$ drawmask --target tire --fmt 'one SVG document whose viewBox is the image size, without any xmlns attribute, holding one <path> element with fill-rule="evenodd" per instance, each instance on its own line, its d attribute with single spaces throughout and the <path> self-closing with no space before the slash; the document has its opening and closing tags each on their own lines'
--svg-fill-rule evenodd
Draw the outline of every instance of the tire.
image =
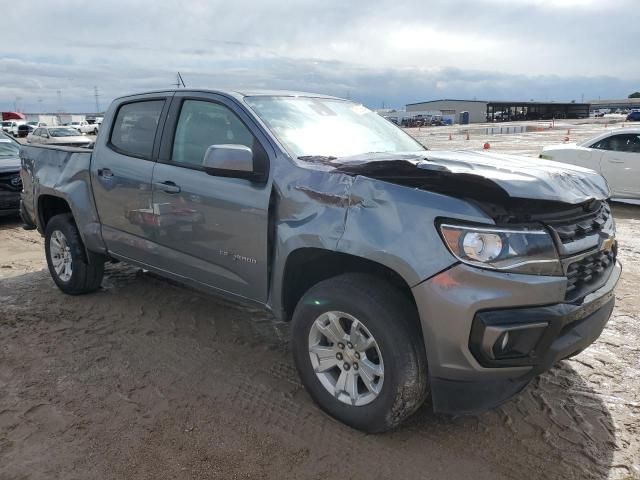
<svg viewBox="0 0 640 480">
<path fill-rule="evenodd" d="M 374 276 L 354 273 L 341 275 L 318 283 L 305 294 L 296 307 L 292 321 L 292 349 L 296 366 L 303 384 L 313 399 L 325 412 L 349 426 L 368 433 L 376 433 L 393 429 L 422 405 L 429 394 L 426 356 L 417 311 L 411 301 L 392 285 Z M 341 346 L 324 334 L 337 316 L 343 333 L 348 333 L 347 342 Z M 350 379 L 349 374 L 357 377 L 354 388 L 347 387 L 352 393 L 337 387 L 343 375 Z M 322 371 L 333 363 L 332 353 L 336 352 L 336 366 L 317 374 L 314 365 Z M 366 350 L 362 347 L 372 340 L 376 347 Z M 320 363 L 321 356 L 316 351 L 321 351 L 327 363 Z M 383 372 L 382 376 L 370 375 L 376 371 Z M 346 379 L 347 386 L 355 384 Z M 369 375 L 369 381 L 365 382 L 365 374 Z M 332 392 L 330 384 L 335 381 Z M 354 324 L 358 330 L 354 335 Z"/>
<path fill-rule="evenodd" d="M 65 293 L 72 295 L 77 295 L 92 292 L 100 288 L 104 270 L 104 258 L 97 254 L 89 253 L 91 262 L 87 258 L 87 253 L 73 218 L 72 214 L 60 214 L 51 218 L 45 229 L 45 250 L 47 263 L 51 276 L 58 287 Z M 61 249 L 65 253 L 63 258 L 70 259 L 68 268 L 63 267 L 66 261 L 62 259 L 60 253 Z"/>
</svg>

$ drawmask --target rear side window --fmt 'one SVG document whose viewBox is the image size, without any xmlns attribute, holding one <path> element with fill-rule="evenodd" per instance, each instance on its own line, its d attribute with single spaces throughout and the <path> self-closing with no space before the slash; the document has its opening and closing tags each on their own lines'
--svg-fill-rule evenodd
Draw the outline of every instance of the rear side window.
<svg viewBox="0 0 640 480">
<path fill-rule="evenodd" d="M 110 142 L 113 147 L 122 154 L 147 159 L 151 158 L 155 136 L 164 103 L 164 100 L 153 100 L 128 103 L 121 106 L 118 111 L 112 130 Z"/>
</svg>

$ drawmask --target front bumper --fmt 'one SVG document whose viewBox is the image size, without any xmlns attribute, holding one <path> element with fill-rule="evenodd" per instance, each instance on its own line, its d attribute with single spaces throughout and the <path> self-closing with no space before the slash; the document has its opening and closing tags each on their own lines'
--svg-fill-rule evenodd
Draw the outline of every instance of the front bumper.
<svg viewBox="0 0 640 480">
<path fill-rule="evenodd" d="M 614 302 L 613 290 L 621 274 L 621 266 L 617 262 L 612 269 L 608 279 L 601 287 L 574 303 L 565 303 L 566 278 L 503 273 L 479 269 L 459 264 L 414 287 L 413 291 L 420 315 L 427 353 L 434 411 L 447 413 L 473 413 L 494 407 L 505 401 L 521 390 L 536 375 L 549 369 L 558 361 L 578 353 L 598 338 L 611 314 Z M 532 354 L 522 361 L 497 362 L 481 353 L 474 345 L 472 332 L 478 330 L 479 321 L 494 325 L 522 325 L 547 323 L 546 327 Z"/>
<path fill-rule="evenodd" d="M 20 199 L 20 192 L 16 192 L 0 190 L 0 216 L 15 215 L 19 213 Z"/>
</svg>

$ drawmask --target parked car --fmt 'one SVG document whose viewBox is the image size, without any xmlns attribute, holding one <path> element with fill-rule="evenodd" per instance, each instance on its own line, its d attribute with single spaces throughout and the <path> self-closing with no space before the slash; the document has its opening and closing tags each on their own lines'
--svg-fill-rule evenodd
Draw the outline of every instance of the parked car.
<svg viewBox="0 0 640 480">
<path fill-rule="evenodd" d="M 26 122 L 18 120 L 9 120 L 7 121 L 2 121 L 2 129 L 4 132 L 9 134 L 15 137 L 18 133 L 18 127 Z"/>
<path fill-rule="evenodd" d="M 39 127 L 27 137 L 27 142 L 31 144 L 44 144 L 62 146 L 70 146 L 88 148 L 92 146 L 94 142 L 86 136 L 81 134 L 78 130 L 70 127 Z"/>
<path fill-rule="evenodd" d="M 34 132 L 36 128 L 32 124 L 26 123 L 28 124 L 19 125 L 17 130 L 17 134 L 16 136 L 20 138 L 26 137 L 30 134 Z"/>
<path fill-rule="evenodd" d="M 19 156 L 20 144 L 12 138 L 0 131 L 0 216 L 17 215 L 19 211 L 20 193 L 22 187 L 22 183 L 20 175 L 20 160 Z"/>
<path fill-rule="evenodd" d="M 303 384 L 322 409 L 351 426 L 371 433 L 392 428 L 417 409 L 430 394 L 435 411 L 454 413 L 478 412 L 502 403 L 559 360 L 579 353 L 599 336 L 613 309 L 615 285 L 621 273 L 606 181 L 593 170 L 535 159 L 478 152 L 430 152 L 396 126 L 363 106 L 334 97 L 288 92 L 207 91 L 183 89 L 130 96 L 114 100 L 104 118 L 105 129 L 92 152 L 44 146 L 24 146 L 21 152 L 23 181 L 22 214 L 26 224 L 37 227 L 44 238 L 46 260 L 54 282 L 66 294 L 81 294 L 99 289 L 106 260 L 124 261 L 203 290 L 270 310 L 276 318 L 292 322 L 292 353 Z"/>
<path fill-rule="evenodd" d="M 86 121 L 79 122 L 72 122 L 67 126 L 74 128 L 82 133 L 89 133 L 97 135 L 99 129 L 99 125 L 94 123 L 92 124 Z"/>
<path fill-rule="evenodd" d="M 640 200 L 640 128 L 622 128 L 608 131 L 599 136 L 578 144 L 574 143 L 553 145 L 544 147 L 540 157 L 546 159 L 572 164 L 592 169 L 604 176 L 608 183 L 614 200 Z"/>
<path fill-rule="evenodd" d="M 626 121 L 640 121 L 640 111 L 636 111 L 629 113 L 626 118 Z"/>
</svg>

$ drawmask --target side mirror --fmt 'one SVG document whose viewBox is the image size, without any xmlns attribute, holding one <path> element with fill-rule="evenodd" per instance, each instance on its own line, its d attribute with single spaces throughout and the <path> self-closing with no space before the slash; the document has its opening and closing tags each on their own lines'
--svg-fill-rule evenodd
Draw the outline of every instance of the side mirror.
<svg viewBox="0 0 640 480">
<path fill-rule="evenodd" d="M 244 145 L 230 144 L 210 145 L 205 153 L 202 165 L 206 173 L 213 176 L 240 178 L 254 180 L 254 173 L 253 154 L 252 149 Z"/>
</svg>

